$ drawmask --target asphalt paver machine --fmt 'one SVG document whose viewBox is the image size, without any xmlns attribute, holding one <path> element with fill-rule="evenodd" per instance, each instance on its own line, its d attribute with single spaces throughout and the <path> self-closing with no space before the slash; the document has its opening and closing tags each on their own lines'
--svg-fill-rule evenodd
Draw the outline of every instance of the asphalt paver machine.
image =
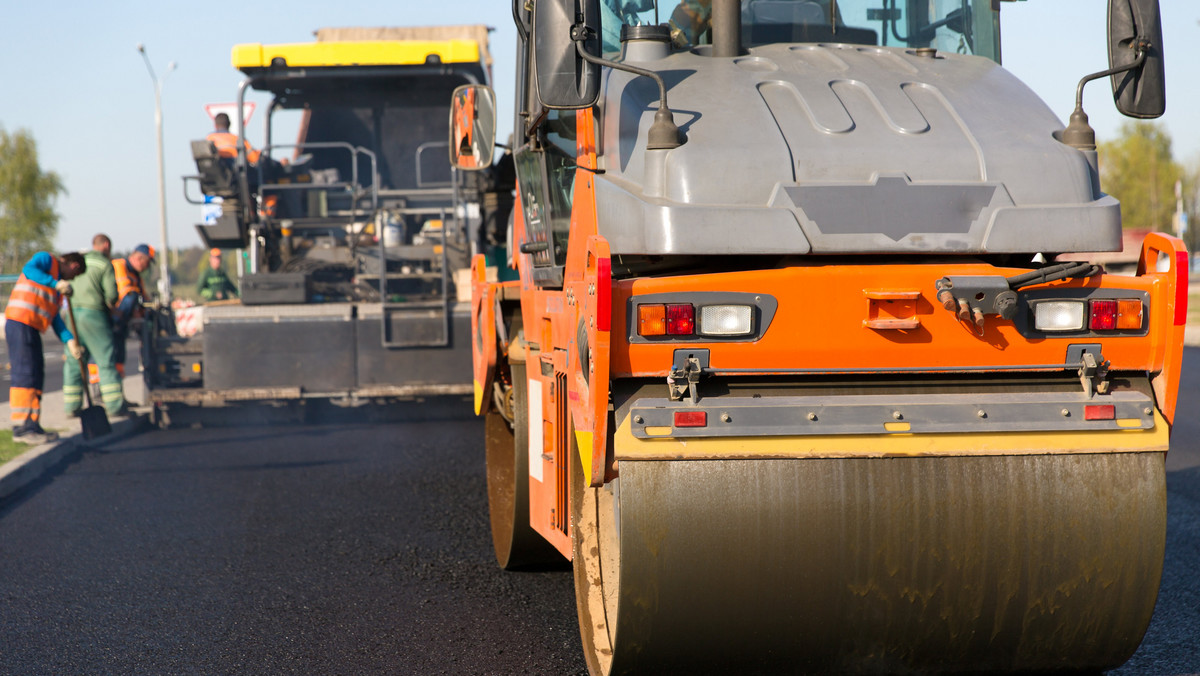
<svg viewBox="0 0 1200 676">
<path fill-rule="evenodd" d="M 208 139 L 191 143 L 199 175 L 185 178 L 185 186 L 197 185 L 216 215 L 196 227 L 206 247 L 237 250 L 244 265 L 239 300 L 204 306 L 200 332 L 182 337 L 167 309 L 153 313 L 149 327 L 147 369 L 151 401 L 161 413 L 178 406 L 213 406 L 238 401 L 299 401 L 317 398 L 351 404 L 401 397 L 470 394 L 467 270 L 484 220 L 506 217 L 512 188 L 495 190 L 489 177 L 455 171 L 448 162 L 450 93 L 460 84 L 488 84 L 490 67 L 486 26 L 448 26 L 431 28 L 321 29 L 315 42 L 277 45 L 245 44 L 233 47 L 232 62 L 245 76 L 238 90 L 238 124 L 248 90 L 267 92 L 273 97 L 265 115 L 264 147 L 255 148 L 239 137 L 236 157 L 226 157 Z M 290 114 L 293 126 L 280 132 L 277 120 Z"/>
</svg>

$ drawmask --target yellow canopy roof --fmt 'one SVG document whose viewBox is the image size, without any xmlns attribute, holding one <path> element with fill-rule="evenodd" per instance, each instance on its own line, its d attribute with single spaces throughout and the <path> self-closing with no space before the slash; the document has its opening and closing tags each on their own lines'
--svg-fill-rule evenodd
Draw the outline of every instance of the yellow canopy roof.
<svg viewBox="0 0 1200 676">
<path fill-rule="evenodd" d="M 232 51 L 232 66 L 243 70 L 269 67 L 275 59 L 282 58 L 288 67 L 326 67 L 349 66 L 410 65 L 424 64 L 434 55 L 441 63 L 478 63 L 481 59 L 481 50 L 477 41 L 465 39 L 443 40 L 374 40 L 300 43 L 269 45 L 257 43 L 235 45 Z"/>
</svg>

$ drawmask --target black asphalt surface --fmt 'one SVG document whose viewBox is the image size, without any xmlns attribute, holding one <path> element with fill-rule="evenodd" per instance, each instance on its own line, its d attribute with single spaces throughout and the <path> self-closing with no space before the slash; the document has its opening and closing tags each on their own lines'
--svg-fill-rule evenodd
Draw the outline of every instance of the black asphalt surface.
<svg viewBox="0 0 1200 676">
<path fill-rule="evenodd" d="M 444 422 L 154 431 L 84 456 L 0 509 L 0 674 L 146 673 L 259 674 L 569 674 L 581 671 L 570 571 L 507 574 L 496 567 L 488 533 L 481 422 L 468 419 Z"/>
<path fill-rule="evenodd" d="M 490 545 L 483 469 L 482 424 L 464 417 L 451 421 L 155 431 L 83 455 L 0 507 L 0 673 L 459 674 L 577 674 L 585 671 L 578 642 L 570 571 L 506 573 L 496 568 Z M 1168 465 L 1168 549 L 1158 607 L 1141 649 L 1118 674 L 1200 674 L 1200 484 L 1200 350 L 1187 350 L 1183 394 Z"/>
</svg>

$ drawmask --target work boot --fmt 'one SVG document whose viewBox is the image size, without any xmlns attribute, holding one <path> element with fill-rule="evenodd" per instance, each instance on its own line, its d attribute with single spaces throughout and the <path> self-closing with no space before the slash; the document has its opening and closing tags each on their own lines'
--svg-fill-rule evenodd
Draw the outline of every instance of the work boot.
<svg viewBox="0 0 1200 676">
<path fill-rule="evenodd" d="M 57 440 L 58 436 L 55 432 L 47 432 L 36 422 L 28 421 L 22 425 L 13 429 L 13 440 L 17 441 L 35 446 L 52 441 Z"/>
</svg>

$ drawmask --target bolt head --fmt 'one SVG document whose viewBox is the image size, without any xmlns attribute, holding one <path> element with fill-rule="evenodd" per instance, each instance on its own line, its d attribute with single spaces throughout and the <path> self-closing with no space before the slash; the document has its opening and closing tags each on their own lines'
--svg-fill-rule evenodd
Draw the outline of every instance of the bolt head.
<svg viewBox="0 0 1200 676">
<path fill-rule="evenodd" d="M 895 420 L 901 420 L 903 417 L 900 411 L 893 411 L 892 416 Z"/>
<path fill-rule="evenodd" d="M 642 424 L 644 421 L 643 417 L 639 415 L 635 415 L 633 419 L 634 423 L 638 424 Z"/>
<path fill-rule="evenodd" d="M 721 421 L 727 423 L 731 422 L 732 418 L 731 417 L 728 413 L 722 413 L 721 417 Z"/>
<path fill-rule="evenodd" d="M 1070 411 L 1066 408 L 1062 408 L 1060 412 L 1062 416 L 1067 417 L 1071 416 L 1070 415 Z"/>
<path fill-rule="evenodd" d="M 817 415 L 813 412 L 809 412 L 807 415 L 807 419 L 810 421 L 816 421 L 817 419 Z"/>
</svg>

